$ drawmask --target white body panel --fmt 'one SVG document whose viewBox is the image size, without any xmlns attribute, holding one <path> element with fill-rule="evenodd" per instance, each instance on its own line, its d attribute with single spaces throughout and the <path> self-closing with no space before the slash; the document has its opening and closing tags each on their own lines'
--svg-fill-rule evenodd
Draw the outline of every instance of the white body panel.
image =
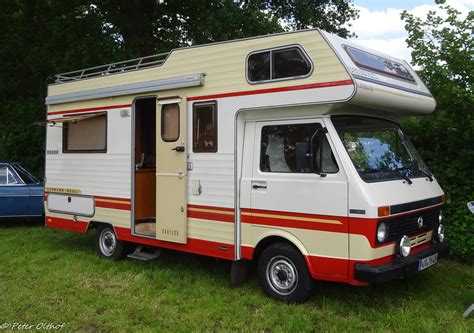
<svg viewBox="0 0 474 333">
<path fill-rule="evenodd" d="M 95 205 L 94 198 L 90 196 L 81 196 L 69 194 L 56 194 L 52 193 L 48 195 L 47 202 L 47 207 L 49 211 L 68 214 L 78 216 L 92 217 L 95 213 Z"/>
<path fill-rule="evenodd" d="M 106 154 L 98 153 L 62 153 L 62 127 L 58 126 L 48 127 L 47 133 L 46 160 L 46 186 L 52 188 L 62 188 L 79 189 L 82 194 L 122 198 L 131 198 L 131 118 L 120 116 L 121 110 L 131 111 L 131 108 L 119 108 L 107 112 L 107 150 Z M 49 116 L 53 118 L 58 116 Z"/>
</svg>

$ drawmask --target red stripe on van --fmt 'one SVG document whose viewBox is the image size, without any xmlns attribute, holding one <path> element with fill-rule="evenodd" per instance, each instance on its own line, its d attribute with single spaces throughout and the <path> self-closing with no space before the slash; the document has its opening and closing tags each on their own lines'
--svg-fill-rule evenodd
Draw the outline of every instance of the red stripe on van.
<svg viewBox="0 0 474 333">
<path fill-rule="evenodd" d="M 129 211 L 131 211 L 131 206 L 130 204 L 122 203 L 116 203 L 106 202 L 96 201 L 96 207 L 113 209 Z"/>
<path fill-rule="evenodd" d="M 234 209 L 225 207 L 206 206 L 200 205 L 188 205 L 187 218 L 194 218 L 221 222 L 225 222 L 234 223 Z M 212 212 L 193 210 L 195 209 L 212 210 Z"/>
<path fill-rule="evenodd" d="M 281 87 L 273 88 L 261 89 L 245 91 L 217 94 L 188 97 L 187 101 L 192 101 L 208 99 L 219 98 L 223 98 L 241 96 L 260 94 L 270 93 L 274 93 L 286 91 L 290 91 L 312 89 L 330 87 L 349 85 L 353 85 L 353 81 L 349 79 L 350 80 L 346 80 L 327 82 L 317 83 L 301 85 Z"/>
<path fill-rule="evenodd" d="M 311 214 L 276 211 L 248 209 L 241 209 L 242 213 L 248 213 L 241 215 L 241 221 L 244 223 L 255 224 L 279 227 L 284 227 L 301 229 L 312 230 L 346 233 L 348 232 L 348 217 L 338 216 L 317 215 Z M 322 220 L 334 221 L 334 225 L 330 222 L 306 221 L 299 220 L 299 218 L 321 219 Z M 272 216 L 259 216 L 254 214 L 274 215 Z"/>
<path fill-rule="evenodd" d="M 230 244 L 208 241 L 190 238 L 187 239 L 187 244 L 180 244 L 169 242 L 133 236 L 129 228 L 115 227 L 118 239 L 130 242 L 142 244 L 186 252 L 214 257 L 231 260 L 234 260 L 234 245 Z"/>
<path fill-rule="evenodd" d="M 131 199 L 125 198 L 106 197 L 104 196 L 93 196 L 97 199 L 102 199 L 109 200 L 120 201 L 124 203 L 130 203 L 131 201 Z"/>
<path fill-rule="evenodd" d="M 111 109 L 124 108 L 128 108 L 132 106 L 131 104 L 124 104 L 122 105 L 114 105 L 110 106 L 94 107 L 90 108 L 74 109 L 61 111 L 49 112 L 48 115 L 54 115 L 65 114 L 78 113 L 92 111 L 106 110 Z"/>
<path fill-rule="evenodd" d="M 55 217 L 46 216 L 45 221 L 46 219 L 46 226 L 52 228 L 58 229 L 67 230 L 83 233 L 87 231 L 88 226 L 88 222 L 82 221 L 78 221 L 74 222 L 72 219 L 68 219 Z"/>
</svg>

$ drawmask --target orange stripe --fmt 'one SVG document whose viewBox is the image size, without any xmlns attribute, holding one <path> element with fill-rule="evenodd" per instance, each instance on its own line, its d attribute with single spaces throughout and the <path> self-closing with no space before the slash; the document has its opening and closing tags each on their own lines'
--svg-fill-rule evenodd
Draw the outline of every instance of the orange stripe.
<svg viewBox="0 0 474 333">
<path fill-rule="evenodd" d="M 241 96 L 260 94 L 281 92 L 286 91 L 304 90 L 309 89 L 321 88 L 338 86 L 351 85 L 353 84 L 353 81 L 349 79 L 350 80 L 346 80 L 327 82 L 317 83 L 301 85 L 262 89 L 253 90 L 227 93 L 207 95 L 200 96 L 188 97 L 188 101 L 209 99 L 218 98 L 223 98 Z"/>
<path fill-rule="evenodd" d="M 188 204 L 188 208 L 189 208 L 208 209 L 221 211 L 230 212 L 234 212 L 234 209 L 232 208 L 224 207 L 212 206 L 198 205 L 192 204 Z"/>
<path fill-rule="evenodd" d="M 124 104 L 122 105 L 105 106 L 101 107 L 86 108 L 69 110 L 50 112 L 47 114 L 49 115 L 67 114 L 85 112 L 89 111 L 106 110 L 110 109 L 127 108 L 133 106 L 130 104 Z"/>
</svg>

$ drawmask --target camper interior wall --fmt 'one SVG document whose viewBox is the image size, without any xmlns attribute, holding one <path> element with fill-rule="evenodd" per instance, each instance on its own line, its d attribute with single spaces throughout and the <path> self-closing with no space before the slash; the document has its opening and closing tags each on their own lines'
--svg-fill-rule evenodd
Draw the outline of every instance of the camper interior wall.
<svg viewBox="0 0 474 333">
<path fill-rule="evenodd" d="M 134 234 L 155 237 L 156 231 L 155 232 L 156 198 L 156 180 L 155 176 L 156 172 L 156 97 L 137 99 L 134 104 L 134 160 L 135 164 L 134 175 L 134 196 L 133 200 L 134 214 Z"/>
</svg>

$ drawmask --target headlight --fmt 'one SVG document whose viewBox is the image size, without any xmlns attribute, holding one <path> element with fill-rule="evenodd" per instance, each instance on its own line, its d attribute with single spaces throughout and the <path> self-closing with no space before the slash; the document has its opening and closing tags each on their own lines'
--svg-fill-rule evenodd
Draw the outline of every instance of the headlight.
<svg viewBox="0 0 474 333">
<path fill-rule="evenodd" d="M 403 236 L 399 244 L 399 249 L 400 253 L 403 257 L 407 257 L 410 253 L 411 249 L 411 242 L 409 237 L 407 236 Z"/>
<path fill-rule="evenodd" d="M 377 241 L 380 243 L 382 243 L 386 241 L 388 236 L 388 228 L 386 224 L 382 222 L 381 222 L 378 227 L 377 230 Z"/>
<path fill-rule="evenodd" d="M 445 233 L 444 226 L 441 224 L 439 224 L 437 231 L 437 235 L 439 242 L 443 242 L 445 237 Z"/>
<path fill-rule="evenodd" d="M 438 220 L 439 218 L 439 224 L 442 224 L 443 220 L 443 211 L 441 210 L 439 214 Z"/>
</svg>

